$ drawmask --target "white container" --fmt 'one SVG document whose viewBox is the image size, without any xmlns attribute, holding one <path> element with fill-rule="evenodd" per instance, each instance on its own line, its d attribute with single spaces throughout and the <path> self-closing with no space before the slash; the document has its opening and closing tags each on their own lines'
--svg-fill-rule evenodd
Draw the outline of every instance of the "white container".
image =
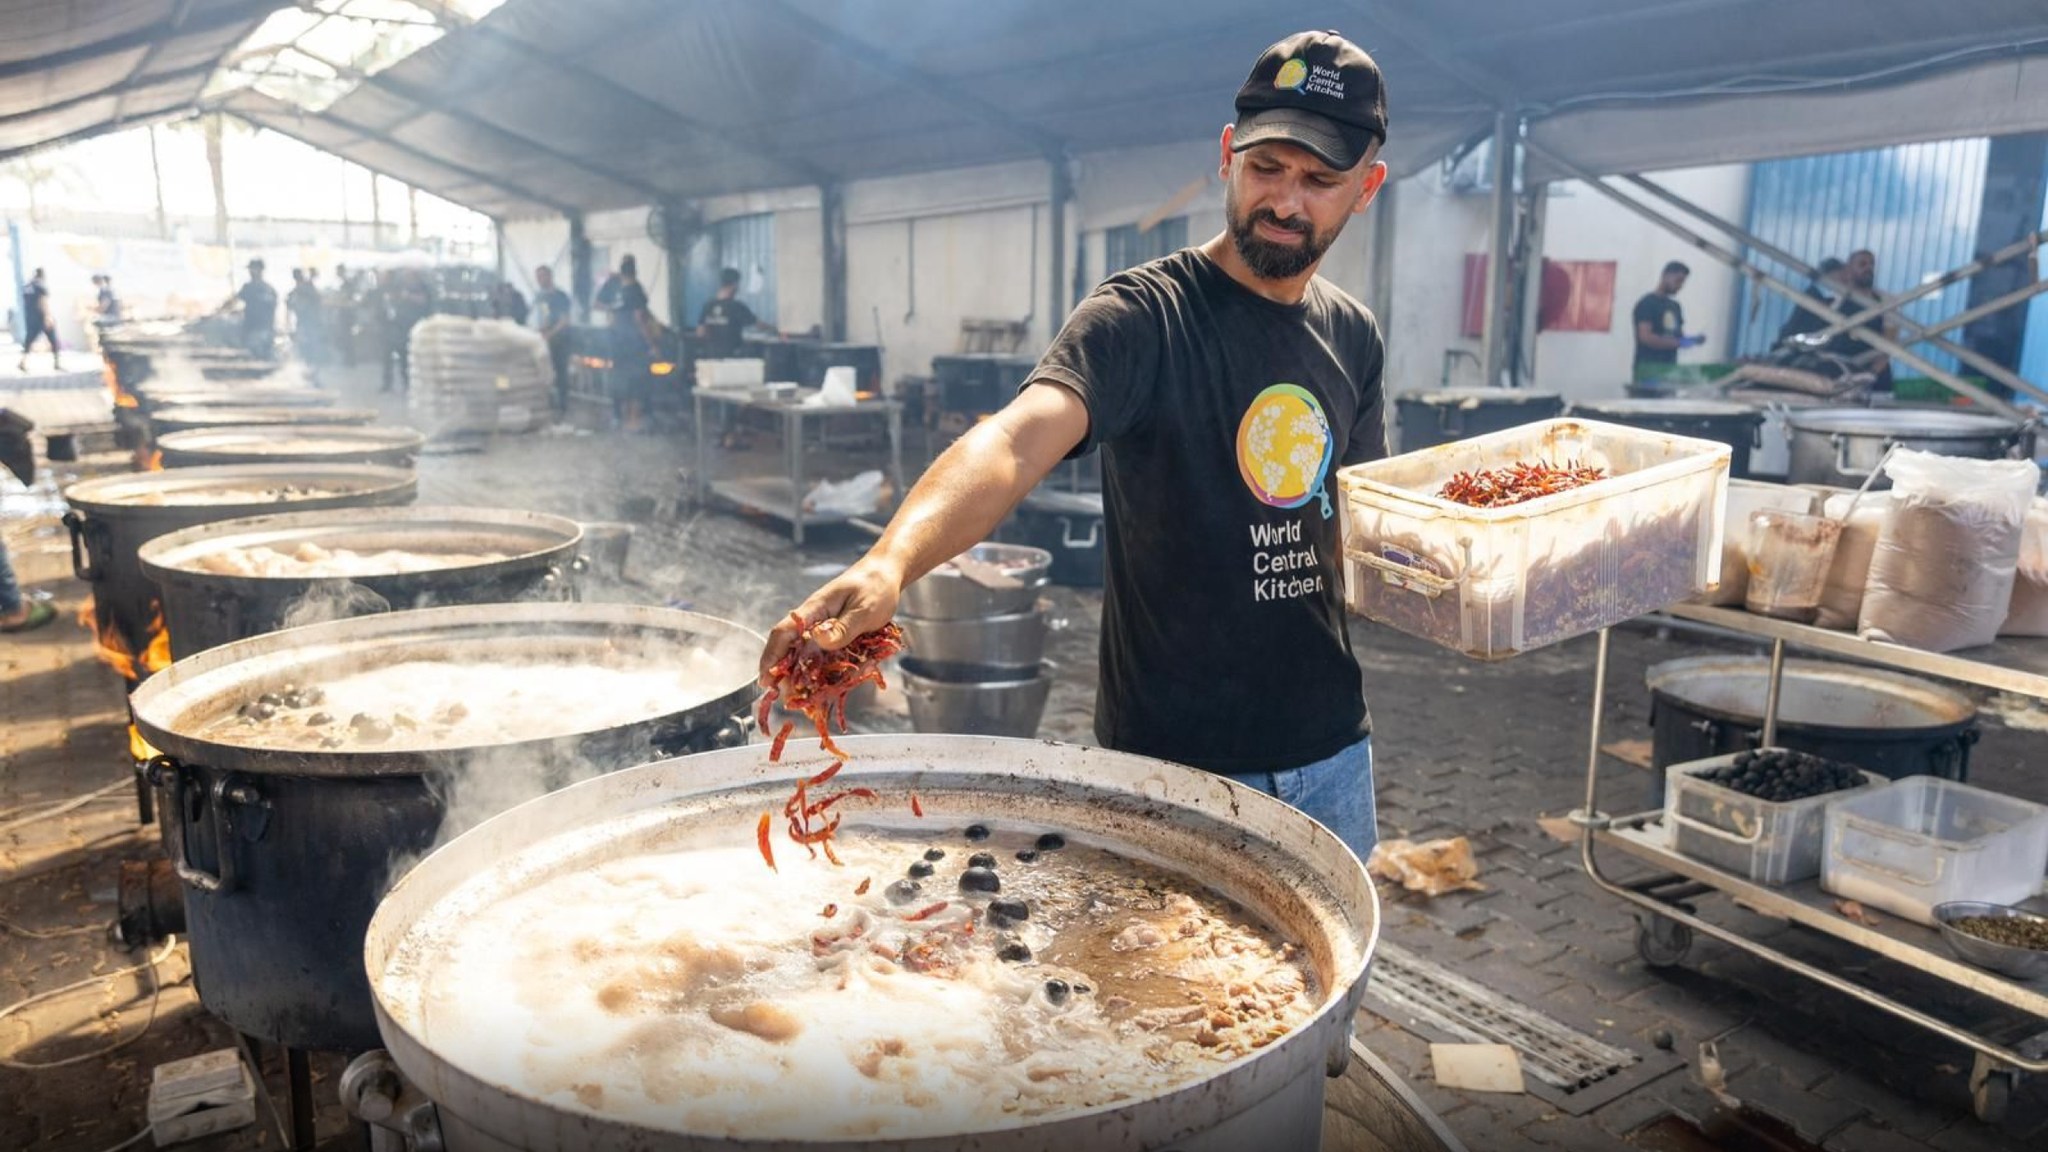
<svg viewBox="0 0 2048 1152">
<path fill-rule="evenodd" d="M 696 383 L 699 388 L 722 389 L 760 387 L 765 381 L 765 361 L 759 358 L 737 359 L 704 359 L 696 362 Z"/>
<path fill-rule="evenodd" d="M 1702 603 L 1719 606 L 1739 606 L 1743 604 L 1749 581 L 1748 565 L 1753 547 L 1750 517 L 1754 511 L 1769 510 L 1805 513 L 1815 511 L 1819 498 L 1812 489 L 1751 480 L 1731 479 L 1728 486 L 1724 540 L 1718 583 L 1700 598 Z"/>
<path fill-rule="evenodd" d="M 1825 841 L 1825 807 L 1833 801 L 1870 792 L 1888 783 L 1880 774 L 1864 772 L 1864 785 L 1788 802 L 1772 802 L 1697 778 L 1704 774 L 1733 764 L 1734 754 L 1668 766 L 1666 770 L 1665 821 L 1674 851 L 1766 885 L 1777 886 L 1813 878 L 1820 873 Z"/>
<path fill-rule="evenodd" d="M 1346 506 L 1345 561 L 1348 606 L 1358 614 L 1479 659 L 1502 659 L 1696 597 L 1719 578 L 1731 447 L 1726 444 L 1583 420 L 1560 418 L 1342 469 L 1338 475 Z M 1475 509 L 1435 495 L 1458 472 L 1504 467 L 1518 461 L 1599 466 L 1609 478 L 1572 490 L 1506 508 Z"/>
<path fill-rule="evenodd" d="M 1934 906 L 1954 900 L 2015 905 L 2035 895 L 2048 868 L 2048 807 L 1936 777 L 1918 776 L 1900 780 L 1876 791 L 1832 802 L 1827 808 L 1827 841 L 1820 887 L 1828 892 L 1932 926 Z"/>
</svg>

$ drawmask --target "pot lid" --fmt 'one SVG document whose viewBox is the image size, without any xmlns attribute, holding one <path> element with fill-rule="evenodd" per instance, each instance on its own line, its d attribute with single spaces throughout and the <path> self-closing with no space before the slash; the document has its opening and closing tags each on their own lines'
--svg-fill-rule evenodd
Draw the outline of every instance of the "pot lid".
<svg viewBox="0 0 2048 1152">
<path fill-rule="evenodd" d="M 424 443 L 424 435 L 413 429 L 399 426 L 307 424 L 292 424 L 283 426 L 228 426 L 191 429 L 168 434 L 156 440 L 159 449 L 187 453 L 231 453 L 239 455 L 273 455 L 284 457 L 328 454 L 345 455 L 372 450 L 415 450 Z"/>
<path fill-rule="evenodd" d="M 247 426 L 271 424 L 309 424 L 370 425 L 380 417 L 374 409 L 309 406 L 273 405 L 267 406 L 195 405 L 185 403 L 181 400 L 174 406 L 161 408 L 152 413 L 151 420 L 160 423 L 201 424 L 211 426 Z"/>
<path fill-rule="evenodd" d="M 94 514 L 165 507 L 248 507 L 251 515 L 259 510 L 301 502 L 412 488 L 417 483 L 412 470 L 374 465 L 289 463 L 220 465 L 111 476 L 81 481 L 67 487 L 62 495 L 71 506 Z"/>
<path fill-rule="evenodd" d="M 1562 398 L 1560 393 L 1519 389 L 1476 387 L 1454 387 L 1419 390 L 1402 393 L 1397 396 L 1397 401 L 1456 407 L 1476 407 L 1486 404 L 1511 405 L 1515 404 L 1559 402 Z"/>
<path fill-rule="evenodd" d="M 688 612 L 628 605 L 551 602 L 460 606 L 387 613 L 289 629 L 229 643 L 180 660 L 144 681 L 128 699 L 137 724 L 150 744 L 174 758 L 223 770 L 306 776 L 413 775 L 479 755 L 545 748 L 616 730 L 685 716 L 711 705 L 742 712 L 751 702 L 764 636 L 731 622 Z"/>
<path fill-rule="evenodd" d="M 487 569 L 542 559 L 576 546 L 582 539 L 582 526 L 566 518 L 519 510 L 416 506 L 404 508 L 344 508 L 256 516 L 216 522 L 159 536 L 145 543 L 137 554 L 146 573 L 187 573 L 211 580 L 264 584 L 295 583 L 326 577 L 359 579 L 378 576 L 460 571 L 479 579 L 492 575 Z M 206 565 L 206 560 L 234 550 L 262 550 L 303 559 L 309 565 L 343 550 L 379 564 L 358 564 L 345 573 L 313 571 L 260 575 Z"/>
<path fill-rule="evenodd" d="M 1930 440 L 1947 438 L 1972 439 L 2006 436 L 2018 432 L 2021 426 L 2018 422 L 1994 415 L 1935 408 L 1895 408 L 1883 409 L 1832 408 L 1788 413 L 1787 424 L 1795 430 L 1834 433 L 1893 436 L 1911 440 Z"/>
<path fill-rule="evenodd" d="M 1778 722 L 1809 728 L 1843 730 L 1883 729 L 1903 731 L 1954 726 L 1972 721 L 1978 712 L 1970 698 L 1944 686 L 1901 674 L 1825 661 L 1787 660 L 1784 669 Z M 1770 661 L 1761 657 L 1713 657 L 1679 659 L 1652 666 L 1645 677 L 1650 690 L 1689 706 L 1760 724 L 1766 707 Z"/>
</svg>

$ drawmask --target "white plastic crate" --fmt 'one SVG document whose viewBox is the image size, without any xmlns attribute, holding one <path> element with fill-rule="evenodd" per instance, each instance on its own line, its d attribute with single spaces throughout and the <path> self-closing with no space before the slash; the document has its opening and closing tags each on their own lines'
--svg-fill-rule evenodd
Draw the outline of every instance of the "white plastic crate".
<svg viewBox="0 0 2048 1152">
<path fill-rule="evenodd" d="M 730 389 L 760 387 L 765 381 L 765 361 L 758 358 L 735 358 L 731 359 L 703 359 L 696 361 L 696 387 L 712 389 Z"/>
<path fill-rule="evenodd" d="M 1915 775 L 1873 792 L 1836 801 L 1827 808 L 1827 838 L 1821 885 L 1825 891 L 1932 926 L 1932 907 L 1951 900 L 2016 904 L 2036 894 L 2048 869 L 2048 807 L 1940 778 Z"/>
<path fill-rule="evenodd" d="M 1360 615 L 1480 659 L 1500 659 L 1589 632 L 1695 597 L 1718 580 L 1731 449 L 1726 444 L 1577 419 L 1550 420 L 1343 469 L 1338 473 L 1346 509 L 1345 552 L 1348 606 Z M 1476 509 L 1435 495 L 1455 473 L 1503 467 L 1519 461 L 1590 465 L 1606 469 L 1606 480 L 1506 508 Z"/>
<path fill-rule="evenodd" d="M 1763 884 L 1777 886 L 1810 879 L 1820 874 L 1825 840 L 1825 813 L 1828 802 L 1857 795 L 1885 786 L 1886 777 L 1864 771 L 1864 785 L 1788 802 L 1767 801 L 1697 777 L 1733 764 L 1734 754 L 1668 766 L 1664 822 L 1675 851 Z"/>
</svg>

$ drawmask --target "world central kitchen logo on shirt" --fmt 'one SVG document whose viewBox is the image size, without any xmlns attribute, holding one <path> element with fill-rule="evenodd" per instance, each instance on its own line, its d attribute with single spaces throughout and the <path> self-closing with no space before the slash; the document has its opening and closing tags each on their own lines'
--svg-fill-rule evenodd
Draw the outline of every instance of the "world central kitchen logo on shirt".
<svg viewBox="0 0 2048 1152">
<path fill-rule="evenodd" d="M 1335 514 L 1325 485 L 1335 450 L 1329 422 L 1316 396 L 1297 385 L 1282 383 L 1265 388 L 1250 404 L 1239 426 L 1236 448 L 1241 477 L 1254 496 L 1269 507 L 1294 510 L 1318 499 L 1322 518 L 1329 519 Z M 1254 600 L 1281 600 L 1321 593 L 1324 582 L 1313 542 L 1303 542 L 1302 521 L 1296 517 L 1281 524 L 1259 523 L 1248 526 L 1253 547 Z"/>
</svg>

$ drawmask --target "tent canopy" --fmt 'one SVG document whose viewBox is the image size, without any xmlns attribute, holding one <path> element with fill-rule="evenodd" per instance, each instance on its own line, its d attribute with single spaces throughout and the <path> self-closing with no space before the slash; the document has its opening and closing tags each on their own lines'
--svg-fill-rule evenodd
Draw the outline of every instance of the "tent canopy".
<svg viewBox="0 0 2048 1152">
<path fill-rule="evenodd" d="M 1532 134 L 1594 171 L 1631 171 L 1955 136 L 2048 129 L 2048 4 L 2029 0 L 1581 0 L 1304 0 L 1278 12 L 1229 0 L 594 0 L 511 0 L 479 22 L 461 26 L 315 113 L 245 88 L 222 102 L 225 110 L 499 218 L 598 209 L 1211 137 L 1231 116 L 1231 97 L 1260 47 L 1302 27 L 1337 28 L 1375 54 L 1387 73 L 1392 121 L 1386 160 L 1405 175 L 1487 131 L 1501 107 L 1529 118 Z M 160 9 L 233 42 L 222 14 L 271 8 L 220 0 L 93 4 L 0 0 L 21 11 L 126 14 L 140 28 L 164 28 Z M 28 108 L 107 84 L 54 67 L 46 77 L 25 70 L 72 35 L 67 24 L 40 48 L 10 43 Z M 218 41 L 169 41 L 143 76 L 217 57 Z M 108 123 L 108 109 L 75 115 L 14 137 L 52 139 Z M 175 104 L 175 85 L 126 111 Z"/>
<path fill-rule="evenodd" d="M 190 111 L 197 104 L 213 72 L 225 58 L 273 10 L 287 5 L 279 0 L 0 0 L 0 161 L 55 142 L 81 138 Z"/>
</svg>

